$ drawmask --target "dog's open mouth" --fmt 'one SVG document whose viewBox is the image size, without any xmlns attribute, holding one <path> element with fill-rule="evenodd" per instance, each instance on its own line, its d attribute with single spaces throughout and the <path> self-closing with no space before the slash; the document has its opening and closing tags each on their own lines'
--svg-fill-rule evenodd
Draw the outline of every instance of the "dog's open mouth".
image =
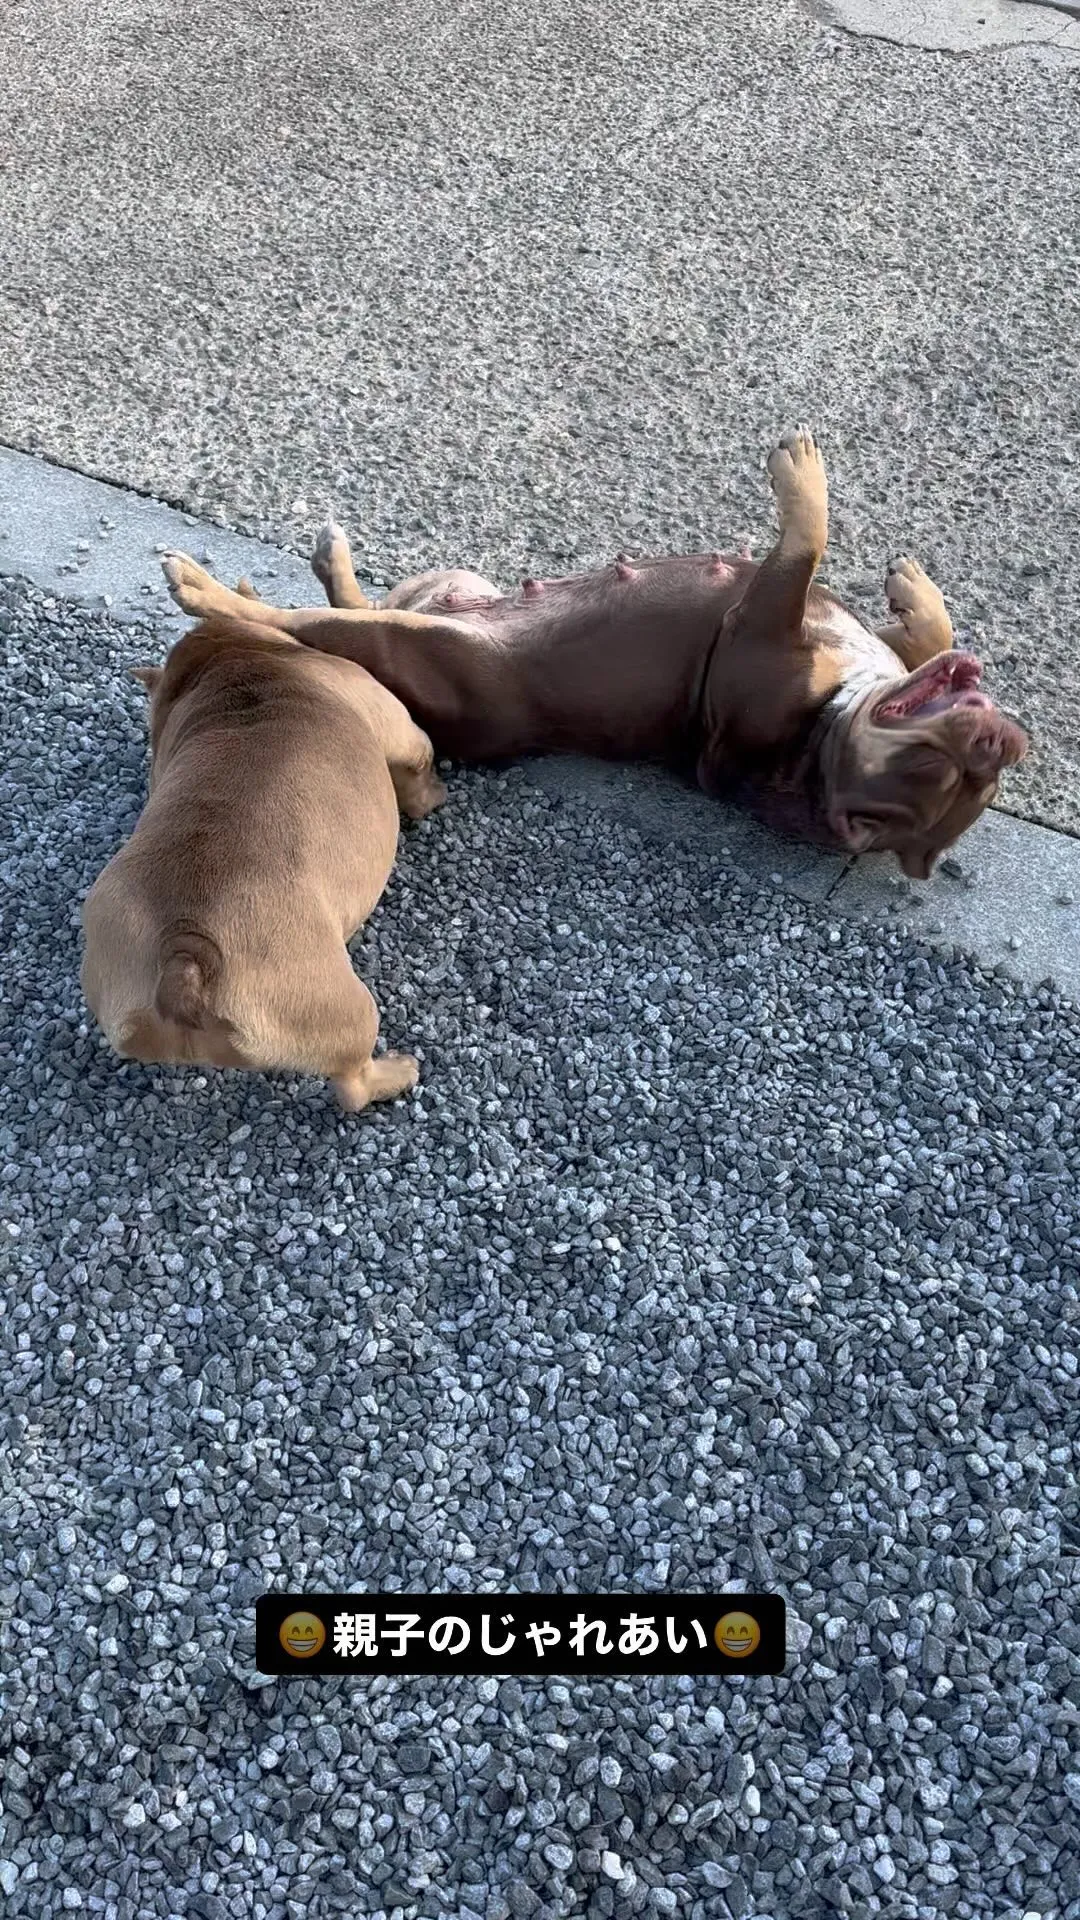
<svg viewBox="0 0 1080 1920">
<path fill-rule="evenodd" d="M 904 720 L 913 716 L 929 717 L 956 708 L 992 709 L 993 701 L 979 689 L 983 668 L 977 658 L 970 653 L 948 652 L 930 661 L 903 683 L 899 691 L 883 700 L 878 706 L 875 718 L 880 723 Z"/>
</svg>

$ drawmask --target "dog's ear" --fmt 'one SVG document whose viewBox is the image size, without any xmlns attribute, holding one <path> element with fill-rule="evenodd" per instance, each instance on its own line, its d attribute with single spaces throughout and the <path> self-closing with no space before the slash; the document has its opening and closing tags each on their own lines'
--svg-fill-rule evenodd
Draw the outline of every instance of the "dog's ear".
<svg viewBox="0 0 1080 1920">
<path fill-rule="evenodd" d="M 144 686 L 148 693 L 152 695 L 156 689 L 162 677 L 163 669 L 159 667 L 150 665 L 139 665 L 129 669 L 130 674 Z"/>
<path fill-rule="evenodd" d="M 862 854 L 872 847 L 880 830 L 878 822 L 845 806 L 833 806 L 828 813 L 828 825 L 839 841 L 853 854 Z"/>
<path fill-rule="evenodd" d="M 837 796 L 827 812 L 828 825 L 842 846 L 855 855 L 864 853 L 879 845 L 895 845 L 917 833 L 919 826 L 918 811 L 909 798 L 886 800 L 877 794 L 861 793 L 856 789 Z"/>
</svg>

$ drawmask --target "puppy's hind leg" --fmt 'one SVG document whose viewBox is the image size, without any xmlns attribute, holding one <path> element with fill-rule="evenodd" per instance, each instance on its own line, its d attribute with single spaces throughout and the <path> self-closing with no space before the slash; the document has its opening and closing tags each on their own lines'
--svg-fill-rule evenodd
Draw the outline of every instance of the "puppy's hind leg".
<svg viewBox="0 0 1080 1920">
<path fill-rule="evenodd" d="M 356 1112 L 375 1102 L 394 1098 L 416 1086 L 419 1078 L 419 1065 L 414 1056 L 392 1052 L 373 1059 L 372 1051 L 378 1030 L 378 1012 L 373 996 L 361 980 L 354 974 L 343 1012 L 341 1028 L 334 1043 L 333 1058 L 327 1071 L 339 1103 L 345 1111 Z"/>
<path fill-rule="evenodd" d="M 355 576 L 349 542 L 342 528 L 334 522 L 328 522 L 319 532 L 312 558 L 312 569 L 323 588 L 331 607 L 361 609 L 370 608 L 372 603 L 359 586 Z"/>
<path fill-rule="evenodd" d="M 400 810 L 406 817 L 415 821 L 422 820 L 444 803 L 448 796 L 447 787 L 435 771 L 433 749 L 427 735 L 414 726 L 415 743 L 403 743 L 403 758 L 388 759 L 388 766 Z"/>
<path fill-rule="evenodd" d="M 405 1054 L 389 1053 L 347 1069 L 333 1078 L 332 1083 L 339 1103 L 346 1112 L 357 1112 L 374 1103 L 396 1098 L 415 1087 L 419 1079 L 419 1066 L 414 1057 Z"/>
</svg>

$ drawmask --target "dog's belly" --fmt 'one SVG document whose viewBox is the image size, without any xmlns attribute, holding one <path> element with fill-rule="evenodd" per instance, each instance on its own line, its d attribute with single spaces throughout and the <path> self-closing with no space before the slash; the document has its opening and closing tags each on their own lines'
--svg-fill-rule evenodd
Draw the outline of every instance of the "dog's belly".
<svg viewBox="0 0 1080 1920">
<path fill-rule="evenodd" d="M 750 571 L 737 557 L 710 554 L 646 559 L 620 558 L 609 567 L 554 579 L 526 579 L 513 594 L 461 611 L 483 634 L 495 660 L 503 661 L 517 691 L 517 711 L 526 725 L 509 750 L 578 751 L 621 757 L 677 758 L 690 751 L 702 678 L 714 640 Z"/>
<path fill-rule="evenodd" d="M 404 701 L 441 751 L 463 758 L 501 759 L 525 752 L 575 751 L 613 756 L 679 760 L 696 756 L 704 675 L 724 622 L 759 569 L 745 555 L 714 553 L 641 559 L 621 557 L 608 567 L 554 579 L 526 579 L 509 595 L 471 570 L 453 569 L 418 576 L 395 589 L 386 605 L 454 620 L 456 629 L 429 643 L 423 635 L 401 634 L 373 669 Z M 807 608 L 807 639 L 820 648 L 822 671 L 837 684 L 856 672 L 895 678 L 902 668 L 890 649 L 824 590 L 814 589 Z"/>
</svg>

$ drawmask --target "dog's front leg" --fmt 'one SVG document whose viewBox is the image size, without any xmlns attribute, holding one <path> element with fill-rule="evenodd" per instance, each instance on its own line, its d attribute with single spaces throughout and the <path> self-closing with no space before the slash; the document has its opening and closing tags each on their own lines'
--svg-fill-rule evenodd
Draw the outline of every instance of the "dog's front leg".
<svg viewBox="0 0 1080 1920">
<path fill-rule="evenodd" d="M 828 497 L 824 461 L 809 431 L 802 429 L 786 434 L 768 459 L 767 468 L 777 504 L 779 524 L 778 538 L 728 617 L 732 636 L 762 644 L 789 643 L 801 639 L 808 592 L 825 551 L 828 537 Z"/>
<path fill-rule="evenodd" d="M 786 434 L 766 463 L 778 507 L 779 537 L 750 580 L 740 599 L 725 615 L 714 648 L 702 699 L 703 743 L 697 770 L 698 783 L 708 792 L 722 790 L 733 762 L 768 754 L 789 737 L 807 701 L 817 697 L 814 669 L 806 647 L 806 607 L 808 594 L 828 540 L 828 494 L 823 460 L 810 432 L 803 429 Z"/>
</svg>

